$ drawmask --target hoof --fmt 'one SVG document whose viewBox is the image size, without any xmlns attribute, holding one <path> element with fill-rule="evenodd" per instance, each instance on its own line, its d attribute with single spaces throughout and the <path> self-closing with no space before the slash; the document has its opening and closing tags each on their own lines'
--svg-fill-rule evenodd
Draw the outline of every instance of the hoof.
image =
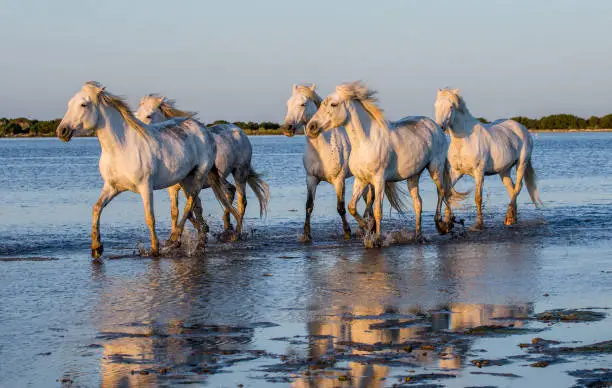
<svg viewBox="0 0 612 388">
<path fill-rule="evenodd" d="M 98 259 L 102 256 L 104 250 L 102 244 L 100 244 L 100 245 L 96 247 L 92 247 L 91 252 L 91 256 L 95 259 L 97 260 Z"/>
<path fill-rule="evenodd" d="M 301 236 L 300 241 L 303 243 L 308 244 L 312 243 L 312 238 L 309 234 L 305 234 Z"/>
<path fill-rule="evenodd" d="M 171 238 L 167 240 L 166 240 L 164 244 L 164 246 L 170 248 L 175 249 L 180 247 L 181 245 L 181 241 L 179 240 L 174 240 Z"/>
<path fill-rule="evenodd" d="M 367 249 L 378 248 L 382 247 L 382 240 L 380 237 L 376 237 L 374 238 L 368 238 L 364 239 L 364 247 Z"/>
<path fill-rule="evenodd" d="M 158 257 L 160 254 L 158 249 L 151 249 L 150 253 L 148 254 L 153 257 Z"/>
<path fill-rule="evenodd" d="M 510 226 L 516 224 L 517 222 L 516 208 L 509 208 L 506 215 L 504 223 L 506 226 Z"/>
<path fill-rule="evenodd" d="M 441 220 L 440 220 L 436 222 L 436 228 L 438 232 L 440 235 L 444 235 L 450 233 L 454 227 L 454 220 L 453 220 L 449 222 L 445 222 Z"/>
<path fill-rule="evenodd" d="M 199 241 L 196 246 L 196 248 L 195 248 L 197 252 L 201 252 L 205 251 L 206 245 L 206 241 Z"/>
<path fill-rule="evenodd" d="M 415 233 L 415 235 L 414 239 L 415 243 L 422 244 L 426 243 L 428 241 L 423 237 L 422 233 Z"/>
<path fill-rule="evenodd" d="M 471 226 L 470 226 L 469 230 L 473 232 L 480 232 L 484 230 L 484 227 L 482 223 L 476 223 Z"/>
<path fill-rule="evenodd" d="M 344 240 L 348 240 L 351 239 L 352 235 L 351 237 L 351 232 L 350 228 L 345 230 L 344 229 L 344 234 L 343 236 Z"/>
<path fill-rule="evenodd" d="M 233 232 L 235 233 L 232 233 L 231 241 L 234 242 L 240 241 L 241 239 L 241 233 Z"/>
</svg>

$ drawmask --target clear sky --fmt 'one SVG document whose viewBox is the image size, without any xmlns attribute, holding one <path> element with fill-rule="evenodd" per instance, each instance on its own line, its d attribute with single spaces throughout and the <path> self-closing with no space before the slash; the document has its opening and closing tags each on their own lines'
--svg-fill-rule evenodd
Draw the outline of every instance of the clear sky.
<svg viewBox="0 0 612 388">
<path fill-rule="evenodd" d="M 111 92 L 126 96 L 133 106 L 144 93 L 157 92 L 177 99 L 181 108 L 198 111 L 204 120 L 225 119 L 229 120 L 282 121 L 292 83 L 315 82 L 324 96 L 338 83 L 360 79 L 379 91 L 380 102 L 390 120 L 413 114 L 431 115 L 437 87 L 460 87 L 473 114 L 491 119 L 516 115 L 539 116 L 554 113 L 571 113 L 586 116 L 612 113 L 612 0 L 411 1 L 407 0 L 343 0 L 311 1 L 268 0 L 254 1 L 64 0 L 58 1 L 0 0 L 0 117 L 25 117 L 47 119 L 63 116 L 67 100 L 89 79 L 104 83 Z"/>
</svg>

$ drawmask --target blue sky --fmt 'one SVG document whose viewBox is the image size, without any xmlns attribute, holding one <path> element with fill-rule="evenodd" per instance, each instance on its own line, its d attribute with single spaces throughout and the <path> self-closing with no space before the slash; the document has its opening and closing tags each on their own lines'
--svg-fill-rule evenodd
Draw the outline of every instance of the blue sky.
<svg viewBox="0 0 612 388">
<path fill-rule="evenodd" d="M 415 1 L 401 0 L 376 1 L 346 0 L 298 2 L 283 0 L 249 1 L 118 1 L 68 0 L 58 1 L 0 0 L 0 117 L 26 117 L 46 119 L 64 116 L 66 102 L 86 80 L 98 80 L 114 93 L 126 96 L 133 106 L 144 93 L 159 92 L 178 100 L 180 107 L 200 112 L 202 119 L 254 120 L 282 121 L 292 83 L 317 82 L 322 95 L 327 95 L 337 83 L 361 79 L 380 92 L 381 105 L 391 120 L 414 114 L 431 115 L 437 87 L 460 87 L 472 113 L 492 119 L 517 115 L 536 116 L 563 112 L 586 116 L 612 113 L 612 0 Z"/>
</svg>

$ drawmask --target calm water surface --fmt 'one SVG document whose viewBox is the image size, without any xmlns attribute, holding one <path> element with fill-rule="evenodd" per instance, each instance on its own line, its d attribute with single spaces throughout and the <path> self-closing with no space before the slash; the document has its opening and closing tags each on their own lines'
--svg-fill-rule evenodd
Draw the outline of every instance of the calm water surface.
<svg viewBox="0 0 612 388">
<path fill-rule="evenodd" d="M 250 191 L 246 222 L 249 238 L 236 244 L 212 241 L 204 256 L 177 254 L 154 259 L 137 256 L 139 242 L 149 245 L 140 196 L 128 192 L 119 196 L 103 211 L 101 232 L 106 254 L 103 265 L 92 264 L 89 256 L 91 211 L 102 184 L 97 165 L 100 149 L 96 139 L 76 139 L 67 145 L 56 139 L 13 139 L 0 141 L 0 386 L 173 386 L 191 382 L 205 386 L 349 386 L 378 387 L 413 383 L 406 376 L 447 373 L 421 382 L 447 386 L 571 386 L 577 382 L 567 371 L 611 366 L 610 355 L 567 356 L 543 369 L 528 366 L 538 357 L 517 346 L 537 336 L 581 345 L 612 339 L 612 317 L 593 323 L 545 324 L 524 319 L 551 308 L 611 308 L 612 274 L 612 157 L 612 134 L 606 133 L 538 134 L 533 158 L 546 209 L 534 210 L 525 191 L 519 198 L 519 225 L 507 229 L 503 224 L 508 194 L 497 176 L 485 179 L 485 218 L 487 230 L 481 233 L 458 232 L 453 236 L 437 236 L 433 224 L 435 197 L 431 179 L 421 179 L 427 245 L 403 244 L 394 235 L 408 235 L 414 226 L 414 214 L 385 213 L 384 230 L 394 233 L 385 249 L 364 250 L 358 238 L 344 243 L 331 185 L 320 184 L 313 216 L 313 245 L 303 246 L 299 241 L 304 214 L 305 188 L 302 164 L 303 137 L 252 137 L 256 170 L 263 172 L 273 194 L 267 218 L 258 219 L 258 204 Z M 464 336 L 456 334 L 477 326 L 502 324 L 545 332 L 498 336 Z M 154 196 L 159 238 L 169 237 L 169 206 L 166 192 L 160 191 Z M 221 231 L 221 209 L 209 191 L 201 194 L 213 233 Z M 469 224 L 474 220 L 473 198 L 455 212 Z M 502 365 L 478 369 L 473 359 L 505 359 Z M 458 188 L 468 189 L 473 183 L 466 178 Z"/>
</svg>

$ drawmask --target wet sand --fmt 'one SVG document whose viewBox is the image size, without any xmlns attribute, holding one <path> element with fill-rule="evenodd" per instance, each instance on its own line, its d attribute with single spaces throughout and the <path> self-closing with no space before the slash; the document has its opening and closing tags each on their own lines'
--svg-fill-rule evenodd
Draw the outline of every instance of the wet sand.
<svg viewBox="0 0 612 388">
<path fill-rule="evenodd" d="M 138 255 L 138 240 L 149 244 L 138 198 L 128 197 L 110 205 L 101 222 L 106 251 L 102 264 L 92 263 L 89 257 L 89 207 L 96 196 L 95 159 L 73 159 L 87 167 L 56 169 L 52 163 L 40 172 L 40 184 L 52 187 L 43 195 L 34 188 L 0 206 L 0 216 L 10 221 L 0 227 L 0 386 L 173 386 L 193 383 L 209 386 L 363 386 L 586 386 L 596 379 L 610 380 L 612 325 L 610 297 L 612 289 L 612 207 L 612 187 L 606 183 L 612 164 L 603 157 L 596 167 L 591 164 L 593 154 L 607 152 L 612 136 L 608 134 L 553 135 L 538 137 L 536 165 L 546 209 L 538 211 L 528 205 L 526 194 L 519 199 L 519 224 L 510 228 L 502 226 L 507 194 L 498 179 L 485 180 L 486 231 L 474 233 L 457 228 L 453 235 L 437 236 L 433 226 L 433 192 L 429 179 L 423 179 L 425 244 L 414 244 L 401 237 L 410 235 L 415 216 L 385 213 L 388 248 L 365 250 L 358 238 L 343 242 L 330 187 L 321 186 L 313 220 L 313 245 L 299 243 L 304 195 L 300 170 L 301 139 L 265 138 L 253 141 L 259 169 L 266 172 L 272 189 L 271 213 L 266 220 L 257 220 L 254 199 L 249 203 L 248 238 L 238 243 L 211 242 L 205 255 L 191 255 L 190 235 L 185 236 L 184 252 L 170 252 L 157 259 Z M 155 194 L 160 234 L 168 226 L 165 194 Z M 205 194 L 213 231 L 220 231 L 220 212 Z M 475 210 L 470 200 L 456 212 L 470 225 Z M 71 189 L 82 193 L 78 198 L 65 193 L 79 173 L 82 179 Z M 95 147 L 84 139 L 81 152 L 88 155 Z M 569 313 L 541 313 L 557 309 L 579 309 Z M 5 171 L 0 180 L 15 179 Z M 16 156 L 9 162 L 26 164 Z M 58 175 L 48 182 L 45 173 Z"/>
</svg>

